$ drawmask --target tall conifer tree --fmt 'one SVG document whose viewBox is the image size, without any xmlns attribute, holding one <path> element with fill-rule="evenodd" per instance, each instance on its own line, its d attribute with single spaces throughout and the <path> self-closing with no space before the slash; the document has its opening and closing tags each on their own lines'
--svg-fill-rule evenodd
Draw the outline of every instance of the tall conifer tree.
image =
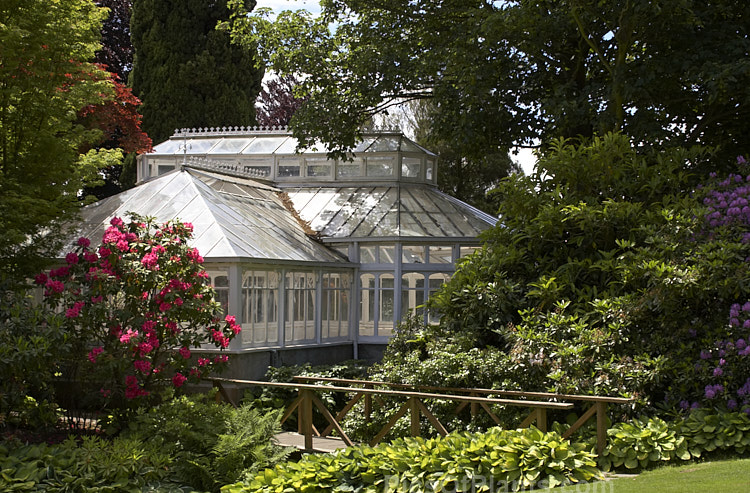
<svg viewBox="0 0 750 493">
<path fill-rule="evenodd" d="M 230 18 L 226 0 L 134 0 L 131 21 L 131 35 L 135 53 L 131 81 L 134 93 L 142 100 L 143 128 L 156 144 L 172 135 L 175 128 L 247 125 L 255 124 L 254 101 L 260 90 L 263 71 L 255 67 L 255 53 L 248 48 L 231 45 L 228 32 L 216 30 L 217 23 Z M 246 8 L 253 9 L 255 0 L 246 0 Z"/>
</svg>

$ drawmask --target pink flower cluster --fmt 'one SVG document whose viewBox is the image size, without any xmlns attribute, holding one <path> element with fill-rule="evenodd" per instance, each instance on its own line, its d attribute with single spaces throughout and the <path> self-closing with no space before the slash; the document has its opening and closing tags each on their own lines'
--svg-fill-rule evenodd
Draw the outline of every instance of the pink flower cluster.
<svg viewBox="0 0 750 493">
<path fill-rule="evenodd" d="M 34 277 L 35 282 L 44 288 L 53 303 L 63 302 L 68 323 L 96 345 L 86 355 L 90 362 L 96 364 L 92 371 L 113 375 L 129 374 L 116 390 L 102 389 L 102 394 L 108 396 L 124 389 L 126 399 L 133 399 L 148 395 L 152 385 L 161 385 L 164 380 L 144 377 L 163 373 L 170 374 L 173 387 L 182 387 L 190 379 L 198 379 L 217 365 L 228 362 L 228 356 L 221 354 L 211 358 L 199 357 L 196 365 L 191 365 L 192 346 L 212 342 L 219 348 L 227 348 L 231 340 L 241 329 L 234 317 L 228 316 L 221 322 L 216 313 L 216 305 L 211 299 L 211 289 L 203 280 L 210 276 L 197 266 L 205 261 L 197 250 L 186 245 L 193 228 L 191 224 L 169 223 L 155 228 L 151 220 L 142 222 L 135 219 L 126 225 L 121 218 L 114 217 L 105 231 L 100 245 L 92 247 L 88 238 L 79 238 L 75 251 L 65 255 L 65 265 Z M 160 347 L 176 348 L 176 351 L 158 351 Z"/>
<path fill-rule="evenodd" d="M 148 396 L 149 392 L 141 388 L 140 384 L 136 376 L 130 375 L 125 377 L 126 390 L 125 388 L 125 397 L 128 399 L 134 399 L 143 396 Z"/>
<path fill-rule="evenodd" d="M 67 309 L 65 314 L 66 318 L 75 318 L 79 317 L 81 309 L 85 306 L 85 303 L 81 301 L 78 301 L 74 303 L 74 304 L 71 308 Z"/>
<path fill-rule="evenodd" d="M 104 348 L 102 347 L 94 347 L 88 354 L 88 358 L 92 363 L 96 363 L 97 359 L 98 356 L 104 352 Z"/>
</svg>

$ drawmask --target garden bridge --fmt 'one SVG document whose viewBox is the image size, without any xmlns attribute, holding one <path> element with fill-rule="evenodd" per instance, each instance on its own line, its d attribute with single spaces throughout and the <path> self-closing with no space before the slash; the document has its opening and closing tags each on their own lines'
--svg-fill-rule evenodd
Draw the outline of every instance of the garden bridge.
<svg viewBox="0 0 750 493">
<path fill-rule="evenodd" d="M 590 407 L 563 434 L 563 438 L 568 438 L 590 420 L 595 418 L 597 435 L 597 454 L 601 453 L 606 445 L 607 413 L 608 404 L 631 404 L 635 398 L 531 392 L 477 388 L 457 388 L 433 386 L 417 386 L 377 381 L 300 376 L 295 376 L 295 382 L 272 382 L 218 378 L 210 379 L 219 392 L 216 396 L 236 405 L 224 387 L 224 383 L 239 386 L 257 386 L 293 389 L 298 391 L 298 396 L 286 409 L 281 420 L 282 424 L 296 411 L 298 418 L 298 434 L 282 433 L 277 438 L 282 445 L 294 446 L 307 451 L 330 451 L 355 444 L 341 427 L 341 421 L 359 402 L 363 402 L 365 420 L 370 423 L 374 403 L 385 407 L 384 398 L 396 398 L 404 401 L 385 425 L 369 443 L 373 446 L 380 443 L 397 422 L 408 413 L 410 420 L 409 432 L 412 437 L 420 436 L 422 416 L 444 437 L 449 432 L 424 403 L 433 400 L 456 402 L 455 415 L 469 407 L 472 417 L 483 411 L 498 425 L 504 424 L 490 406 L 509 406 L 527 408 L 531 413 L 517 426 L 523 428 L 535 424 L 539 430 L 546 432 L 548 423 L 547 410 L 572 410 L 575 402 L 587 403 Z M 354 394 L 335 416 L 318 395 L 319 392 Z M 329 424 L 321 433 L 313 424 L 313 413 L 316 408 Z M 337 439 L 329 436 L 334 430 L 338 433 Z"/>
</svg>

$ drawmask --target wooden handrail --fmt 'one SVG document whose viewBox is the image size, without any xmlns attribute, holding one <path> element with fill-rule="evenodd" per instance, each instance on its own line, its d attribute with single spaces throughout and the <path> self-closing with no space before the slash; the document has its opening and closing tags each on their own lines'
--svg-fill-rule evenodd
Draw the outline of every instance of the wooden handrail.
<svg viewBox="0 0 750 493">
<path fill-rule="evenodd" d="M 597 453 L 601 455 L 606 444 L 606 420 L 607 404 L 621 404 L 634 402 L 635 398 L 529 392 L 476 388 L 456 388 L 433 386 L 414 386 L 376 381 L 317 377 L 295 376 L 296 383 L 230 379 L 214 377 L 207 379 L 220 389 L 221 395 L 228 399 L 221 382 L 238 384 L 297 389 L 301 395 L 286 409 L 282 423 L 297 409 L 300 416 L 300 432 L 305 435 L 305 448 L 312 449 L 312 431 L 319 435 L 312 424 L 312 408 L 317 407 L 329 423 L 322 437 L 336 429 L 348 445 L 352 443 L 338 422 L 364 395 L 365 399 L 365 414 L 369 417 L 372 396 L 406 397 L 406 401 L 370 444 L 374 445 L 379 442 L 395 424 L 397 420 L 410 411 L 411 419 L 410 431 L 414 437 L 419 433 L 419 415 L 424 415 L 442 435 L 448 433 L 422 402 L 423 399 L 447 400 L 462 403 L 458 411 L 468 404 L 472 405 L 472 416 L 480 406 L 499 425 L 501 420 L 490 410 L 489 404 L 532 408 L 531 414 L 520 424 L 522 428 L 535 422 L 541 431 L 546 431 L 547 409 L 560 410 L 574 408 L 573 403 L 533 400 L 529 399 L 554 399 L 592 402 L 592 407 L 564 432 L 563 438 L 568 438 L 595 415 L 597 432 Z M 351 393 L 356 394 L 335 417 L 331 414 L 314 394 L 316 390 L 321 391 Z M 332 385 L 317 385 L 298 382 L 320 382 L 363 386 L 359 387 L 343 387 Z M 415 389 L 421 391 L 377 389 L 373 386 L 386 386 L 404 389 Z M 512 399 L 489 397 L 482 397 L 477 394 L 519 397 L 524 399 Z M 436 392 L 467 393 L 471 395 L 457 395 Z M 424 392 L 420 390 L 429 390 L 434 392 Z"/>
<path fill-rule="evenodd" d="M 299 389 L 344 392 L 350 393 L 355 392 L 365 394 L 402 397 L 414 397 L 424 399 L 436 399 L 466 402 L 488 403 L 524 407 L 539 407 L 553 409 L 571 409 L 574 404 L 557 402 L 526 400 L 519 400 L 471 396 L 455 395 L 433 393 L 392 390 L 328 386 L 309 384 L 231 379 L 213 377 L 205 380 L 251 385 Z"/>
<path fill-rule="evenodd" d="M 305 376 L 294 376 L 294 380 L 317 382 L 326 382 L 357 385 L 387 386 L 393 388 L 408 388 L 412 389 L 451 392 L 473 393 L 482 394 L 515 396 L 519 397 L 542 398 L 579 401 L 602 402 L 617 404 L 626 404 L 635 401 L 634 397 L 625 398 L 621 397 L 568 394 L 564 394 L 541 392 L 528 392 L 497 389 L 477 388 L 454 388 L 448 387 L 415 385 L 365 380 L 332 378 Z"/>
</svg>

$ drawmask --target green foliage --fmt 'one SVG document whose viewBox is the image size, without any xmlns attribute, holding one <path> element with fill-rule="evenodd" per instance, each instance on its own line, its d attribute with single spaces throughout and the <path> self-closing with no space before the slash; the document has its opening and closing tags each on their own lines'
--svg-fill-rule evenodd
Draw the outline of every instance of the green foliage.
<svg viewBox="0 0 750 493">
<path fill-rule="evenodd" d="M 455 276 L 428 302 L 428 308 L 443 314 L 437 327 L 401 327 L 375 374 L 383 367 L 385 378 L 407 379 L 412 383 L 433 383 L 432 369 L 440 369 L 434 376 L 457 381 L 444 375 L 451 369 L 464 386 L 484 386 L 565 393 L 638 396 L 639 407 L 667 401 L 670 406 L 709 399 L 720 394 L 727 404 L 742 407 L 750 391 L 744 373 L 747 335 L 743 303 L 749 299 L 750 247 L 745 232 L 739 200 L 746 200 L 746 168 L 728 179 L 718 178 L 698 188 L 697 170 L 706 166 L 708 155 L 701 151 L 686 152 L 638 153 L 623 135 L 609 134 L 578 146 L 557 140 L 531 177 L 511 177 L 499 187 L 501 224 L 484 234 L 484 248 L 459 264 Z M 473 363 L 447 353 L 472 352 L 477 359 L 489 358 L 493 363 L 489 370 L 478 371 Z M 711 211 L 702 202 L 707 196 L 731 211 Z M 724 220 L 729 226 L 711 226 Z M 701 351 L 711 351 L 702 361 Z"/>
<path fill-rule="evenodd" d="M 83 437 L 79 443 L 71 438 L 58 445 L 39 444 L 35 445 L 24 445 L 9 443 L 0 444 L 0 490 L 11 492 L 29 491 L 62 492 L 79 491 L 107 493 L 142 491 L 182 491 L 177 485 L 169 480 L 169 470 L 172 462 L 168 454 L 154 446 L 137 440 L 119 438 L 109 441 L 94 437 Z"/>
<path fill-rule="evenodd" d="M 41 307 L 32 303 L 31 299 L 22 294 L 11 291 L 4 291 L 0 297 L 0 415 L 3 422 L 21 426 L 40 427 L 54 426 L 58 414 L 48 412 L 50 407 L 54 410 L 56 406 L 50 403 L 54 400 L 54 381 L 56 373 L 60 370 L 60 363 L 71 347 L 69 336 L 65 331 L 60 315 L 46 311 Z"/>
<path fill-rule="evenodd" d="M 0 44 L 3 48 L 0 70 L 0 209 L 0 228 L 4 232 L 0 241 L 0 271 L 17 279 L 31 276 L 46 259 L 54 257 L 59 246 L 59 226 L 55 220 L 69 218 L 78 208 L 77 193 L 87 184 L 98 179 L 97 171 L 104 164 L 92 159 L 79 160 L 80 149 L 97 140 L 99 133 L 86 128 L 78 121 L 79 112 L 90 105 L 97 105 L 112 97 L 113 91 L 104 71 L 90 63 L 98 46 L 101 23 L 107 12 L 95 6 L 91 0 L 72 0 L 51 2 L 46 0 L 4 0 L 0 6 Z"/>
<path fill-rule="evenodd" d="M 511 491 L 589 481 L 599 477 L 594 458 L 582 444 L 571 443 L 553 432 L 543 433 L 534 428 L 513 431 L 494 428 L 485 433 L 462 433 L 434 439 L 409 438 L 396 440 L 390 444 L 382 444 L 376 447 L 362 446 L 352 447 L 332 455 L 306 455 L 298 462 L 289 462 L 261 472 L 248 482 L 225 486 L 222 492 L 265 491 L 365 491 L 372 492 L 385 490 L 397 492 L 408 491 L 475 491 L 476 485 L 491 485 Z"/>
<path fill-rule="evenodd" d="M 742 1 L 732 0 L 710 3 L 693 0 L 666 3 L 617 1 L 607 2 L 486 2 L 475 0 L 459 2 L 391 0 L 387 3 L 362 0 L 333 0 L 322 3 L 322 15 L 314 17 L 307 12 L 283 13 L 272 22 L 262 14 L 248 16 L 241 0 L 235 0 L 231 29 L 235 41 L 259 46 L 263 59 L 277 74 L 305 74 L 301 95 L 310 97 L 291 121 L 296 135 L 307 145 L 318 138 L 341 149 L 351 148 L 363 123 L 398 101 L 430 98 L 440 110 L 432 126 L 436 135 L 462 157 L 469 159 L 507 152 L 509 148 L 541 139 L 543 147 L 557 137 L 585 138 L 621 130 L 640 147 L 689 147 L 698 143 L 722 147 L 730 158 L 739 153 L 750 122 L 744 102 L 748 94 L 748 22 Z"/>
<path fill-rule="evenodd" d="M 131 38 L 134 50 L 134 60 L 130 80 L 134 93 L 142 100 L 143 128 L 156 143 L 161 142 L 170 137 L 176 128 L 195 127 L 250 126 L 255 123 L 255 99 L 260 90 L 263 70 L 256 67 L 255 48 L 230 45 L 229 34 L 215 29 L 218 22 L 227 20 L 229 15 L 225 0 L 210 2 L 202 0 L 189 0 L 181 2 L 179 8 L 175 8 L 171 0 L 134 0 L 131 17 Z M 251 10 L 256 2 L 252 0 L 242 0 L 243 7 Z"/>
<path fill-rule="evenodd" d="M 292 377 L 297 376 L 348 379 L 364 379 L 367 372 L 367 364 L 357 360 L 349 360 L 337 364 L 312 366 L 308 363 L 301 365 L 292 365 L 277 367 L 269 367 L 266 376 L 268 382 L 296 382 Z M 291 389 L 264 387 L 259 393 L 247 392 L 243 398 L 244 402 L 249 402 L 256 407 L 270 410 L 275 409 L 284 410 L 298 395 L 298 391 Z M 322 392 L 317 395 L 330 409 L 341 408 L 348 398 L 344 393 Z M 295 413 L 283 424 L 288 429 L 297 429 L 297 417 Z M 327 423 L 322 416 L 314 415 L 316 420 L 315 425 L 325 427 Z"/>
<path fill-rule="evenodd" d="M 182 484 L 187 484 L 201 491 L 217 491 L 221 485 L 237 481 L 265 467 L 271 467 L 288 456 L 289 451 L 273 444 L 273 436 L 280 431 L 279 423 L 280 412 L 272 412 L 256 409 L 248 405 L 235 409 L 212 400 L 213 395 L 204 394 L 192 396 L 182 396 L 140 413 L 130 424 L 124 435 L 147 443 L 169 454 L 173 462 L 174 478 Z"/>
<path fill-rule="evenodd" d="M 705 409 L 697 409 L 692 411 L 682 420 L 677 422 L 678 433 L 685 437 L 690 454 L 694 457 L 700 457 L 707 452 L 726 451 L 739 455 L 743 455 L 750 451 L 750 418 L 746 413 L 727 412 Z"/>
<path fill-rule="evenodd" d="M 675 427 L 658 418 L 647 419 L 641 418 L 628 423 L 620 423 L 611 428 L 607 432 L 609 439 L 608 444 L 599 459 L 599 464 L 605 471 L 623 466 L 628 469 L 635 469 L 644 468 L 656 462 L 676 459 L 689 460 L 691 456 L 686 438 L 675 432 Z"/>
</svg>

